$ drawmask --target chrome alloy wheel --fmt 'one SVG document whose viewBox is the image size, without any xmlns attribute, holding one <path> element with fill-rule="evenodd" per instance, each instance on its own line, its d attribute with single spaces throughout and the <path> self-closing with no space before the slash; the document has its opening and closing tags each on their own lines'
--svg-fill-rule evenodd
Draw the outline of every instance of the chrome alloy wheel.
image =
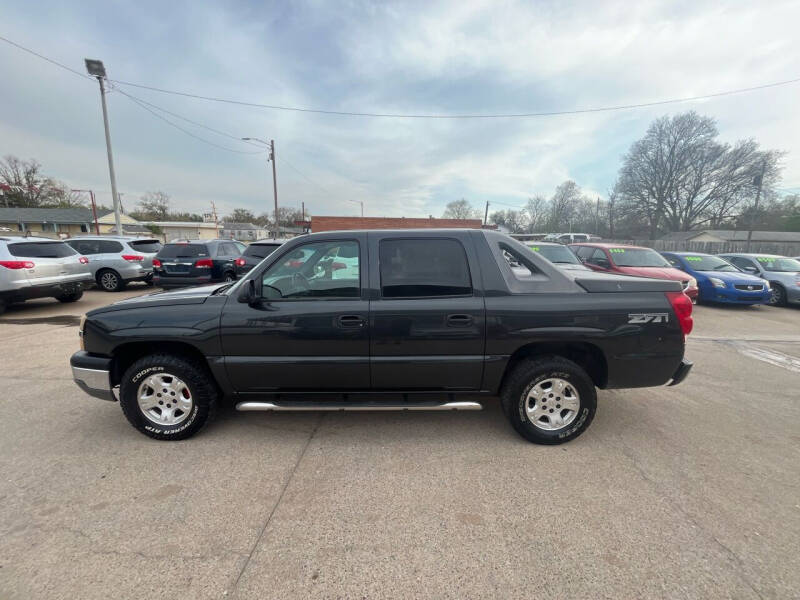
<svg viewBox="0 0 800 600">
<path fill-rule="evenodd" d="M 567 381 L 559 378 L 541 380 L 525 392 L 525 410 L 528 420 L 537 428 L 548 431 L 559 430 L 571 424 L 577 416 L 580 408 L 580 399 L 575 387 Z"/>
<path fill-rule="evenodd" d="M 166 372 L 148 376 L 140 385 L 137 394 L 138 405 L 141 411 L 147 419 L 159 425 L 176 425 L 181 423 L 190 416 L 193 406 L 193 401 L 191 392 L 186 384 L 179 378 Z"/>
<path fill-rule="evenodd" d="M 107 290 L 113 290 L 117 288 L 118 284 L 118 277 L 114 273 L 106 272 L 101 275 L 100 282 L 102 287 Z"/>
</svg>

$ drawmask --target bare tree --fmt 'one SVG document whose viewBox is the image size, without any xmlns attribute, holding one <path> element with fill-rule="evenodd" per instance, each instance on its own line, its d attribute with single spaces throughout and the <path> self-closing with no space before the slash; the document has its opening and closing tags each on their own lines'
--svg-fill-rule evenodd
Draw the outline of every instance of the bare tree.
<svg viewBox="0 0 800 600">
<path fill-rule="evenodd" d="M 615 190 L 619 197 L 619 215 L 632 221 L 639 219 L 647 223 L 651 240 L 655 238 L 662 227 L 677 231 L 684 231 L 703 224 L 718 226 L 737 215 L 753 193 L 752 180 L 763 168 L 765 189 L 772 189 L 780 177 L 780 152 L 761 152 L 754 140 L 737 141 L 733 146 L 716 141 L 718 133 L 715 121 L 691 111 L 676 116 L 659 118 L 650 125 L 643 139 L 635 142 L 624 158 Z"/>
<path fill-rule="evenodd" d="M 506 228 L 512 233 L 521 233 L 525 231 L 526 221 L 526 217 L 523 211 L 512 210 L 510 209 L 497 211 L 489 215 L 489 222 Z"/>
<path fill-rule="evenodd" d="M 235 208 L 230 215 L 224 218 L 224 221 L 228 222 L 241 223 L 253 223 L 256 219 L 256 218 L 252 211 L 242 208 Z"/>
<path fill-rule="evenodd" d="M 569 228 L 577 213 L 578 209 L 583 197 L 579 186 L 573 180 L 567 180 L 557 187 L 551 199 L 550 204 L 551 212 L 549 226 L 553 231 L 565 230 Z"/>
<path fill-rule="evenodd" d="M 548 219 L 550 215 L 550 207 L 547 199 L 540 195 L 536 195 L 528 199 L 523 211 L 527 221 L 526 228 L 527 232 L 536 232 L 545 228 Z"/>
<path fill-rule="evenodd" d="M 466 199 L 462 198 L 462 199 L 451 202 L 447 204 L 444 212 L 441 218 L 458 219 L 468 219 L 479 218 L 479 212 Z"/>
<path fill-rule="evenodd" d="M 143 220 L 164 221 L 169 220 L 170 204 L 170 196 L 162 191 L 152 191 L 144 194 L 141 198 L 136 213 L 132 213 L 135 217 Z"/>
<path fill-rule="evenodd" d="M 35 160 L 23 160 L 11 155 L 6 155 L 0 162 L 0 184 L 3 194 L 0 198 L 0 204 L 7 207 L 71 207 L 84 205 L 83 200 L 75 194 L 70 191 L 66 185 L 50 177 L 44 176 L 41 171 L 41 165 Z"/>
</svg>

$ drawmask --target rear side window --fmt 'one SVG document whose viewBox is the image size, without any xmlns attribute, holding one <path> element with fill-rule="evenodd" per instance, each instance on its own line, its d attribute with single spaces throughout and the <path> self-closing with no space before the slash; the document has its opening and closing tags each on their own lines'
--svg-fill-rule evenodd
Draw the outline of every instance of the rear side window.
<svg viewBox="0 0 800 600">
<path fill-rule="evenodd" d="M 8 247 L 9 252 L 12 256 L 28 258 L 62 258 L 75 255 L 77 253 L 69 246 L 63 242 L 24 242 L 20 243 L 9 244 Z"/>
<path fill-rule="evenodd" d="M 471 280 L 466 253 L 460 242 L 450 239 L 398 239 L 380 241 L 379 257 L 382 297 L 387 298 L 471 295 L 472 291 Z"/>
<path fill-rule="evenodd" d="M 163 245 L 157 240 L 137 240 L 129 242 L 130 247 L 137 251 L 144 253 L 156 253 L 160 251 Z"/>
<path fill-rule="evenodd" d="M 242 256 L 251 256 L 262 259 L 265 258 L 274 252 L 278 245 L 252 244 L 246 248 Z"/>
<path fill-rule="evenodd" d="M 203 244 L 168 244 L 163 246 L 158 254 L 159 258 L 184 258 L 207 257 L 209 256 L 208 247 Z"/>
<path fill-rule="evenodd" d="M 575 251 L 576 255 L 584 260 L 589 258 L 593 252 L 594 248 L 590 246 L 579 246 Z"/>
<path fill-rule="evenodd" d="M 88 240 L 74 240 L 66 242 L 79 253 L 86 255 L 118 253 L 123 250 L 122 244 L 117 241 L 94 239 Z"/>
</svg>

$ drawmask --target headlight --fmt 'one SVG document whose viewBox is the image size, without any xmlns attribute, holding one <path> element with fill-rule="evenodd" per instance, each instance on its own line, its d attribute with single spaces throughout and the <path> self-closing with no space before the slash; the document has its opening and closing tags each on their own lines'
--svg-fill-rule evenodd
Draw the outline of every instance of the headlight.
<svg viewBox="0 0 800 600">
<path fill-rule="evenodd" d="M 83 315 L 80 320 L 78 333 L 80 342 L 80 350 L 85 350 L 84 337 L 84 328 L 86 320 L 86 315 Z"/>
<path fill-rule="evenodd" d="M 709 280 L 712 284 L 715 287 L 720 288 L 724 288 L 726 287 L 726 283 L 722 280 L 718 278 L 716 278 L 710 277 Z"/>
<path fill-rule="evenodd" d="M 688 288 L 689 287 L 697 287 L 697 282 L 696 278 L 690 277 L 689 284 Z"/>
<path fill-rule="evenodd" d="M 769 281 L 764 280 L 764 286 L 765 290 L 770 291 L 771 289 L 771 287 Z"/>
</svg>

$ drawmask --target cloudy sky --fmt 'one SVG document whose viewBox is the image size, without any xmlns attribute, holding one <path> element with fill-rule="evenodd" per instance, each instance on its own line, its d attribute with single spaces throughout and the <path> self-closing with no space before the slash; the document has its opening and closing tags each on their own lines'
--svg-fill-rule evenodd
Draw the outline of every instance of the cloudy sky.
<svg viewBox="0 0 800 600">
<path fill-rule="evenodd" d="M 83 72 L 83 57 L 102 58 L 111 79 L 246 102 L 352 112 L 455 115 L 558 111 L 636 103 L 714 93 L 800 77 L 800 45 L 796 44 L 800 2 L 741 2 L 496 2 L 201 2 L 23 2 L 0 0 L 0 35 Z M 589 193 L 603 195 L 615 178 L 621 156 L 655 117 L 691 109 L 717 118 L 722 140 L 754 137 L 763 147 L 786 150 L 783 188 L 800 188 L 800 83 L 684 104 L 575 115 L 474 120 L 374 118 L 292 112 L 204 101 L 120 85 L 118 89 L 176 114 L 232 135 L 276 139 L 279 203 L 299 207 L 302 200 L 312 214 L 357 214 L 362 200 L 366 216 L 440 216 L 446 203 L 464 196 L 479 207 L 489 200 L 496 209 L 521 206 L 531 194 L 550 195 L 557 184 L 570 177 Z M 39 159 L 46 172 L 76 187 L 97 189 L 100 202 L 111 203 L 97 84 L 0 42 L 0 154 Z M 148 189 L 170 193 L 175 208 L 203 213 L 214 200 L 222 214 L 237 206 L 261 212 L 272 206 L 271 177 L 264 155 L 229 152 L 193 138 L 151 115 L 119 92 L 110 93 L 109 105 L 118 184 L 127 209 Z M 243 153 L 258 149 L 162 113 L 164 117 L 211 142 Z"/>
</svg>

